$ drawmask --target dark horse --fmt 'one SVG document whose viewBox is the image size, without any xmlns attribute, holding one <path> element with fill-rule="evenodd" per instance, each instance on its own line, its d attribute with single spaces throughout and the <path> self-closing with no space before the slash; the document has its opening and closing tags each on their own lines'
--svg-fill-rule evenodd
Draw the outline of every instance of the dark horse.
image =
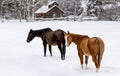
<svg viewBox="0 0 120 76">
<path fill-rule="evenodd" d="M 80 59 L 82 69 L 83 67 L 83 55 L 85 55 L 85 59 L 86 67 L 87 68 L 88 61 L 88 57 L 91 56 L 92 56 L 92 59 L 95 64 L 96 68 L 96 71 L 97 73 L 100 68 L 100 66 L 102 58 L 104 51 L 104 43 L 102 39 L 98 37 L 93 37 L 91 38 L 86 35 L 75 34 L 71 33 L 68 31 L 69 32 L 65 34 L 67 37 L 67 45 L 69 46 L 72 42 L 76 44 L 77 45 L 78 55 Z"/>
<path fill-rule="evenodd" d="M 51 56 L 52 56 L 51 45 L 55 45 L 53 46 L 58 45 L 58 47 L 60 51 L 61 55 L 61 59 L 64 60 L 65 59 L 65 55 L 66 49 L 65 50 L 66 46 L 65 48 L 65 42 L 64 31 L 60 29 L 59 29 L 55 31 L 53 31 L 49 28 L 44 28 L 46 29 L 34 30 L 30 29 L 27 39 L 27 42 L 29 42 L 35 38 L 36 37 L 41 37 L 42 41 L 43 41 L 44 51 L 44 56 L 46 56 L 46 48 L 48 43 L 49 47 L 49 51 Z"/>
</svg>

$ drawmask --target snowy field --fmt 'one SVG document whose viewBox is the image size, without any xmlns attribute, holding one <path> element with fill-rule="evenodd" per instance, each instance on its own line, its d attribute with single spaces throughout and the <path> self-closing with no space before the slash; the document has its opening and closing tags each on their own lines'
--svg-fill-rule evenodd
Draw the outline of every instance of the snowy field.
<svg viewBox="0 0 120 76">
<path fill-rule="evenodd" d="M 0 76 L 89 76 L 120 76 L 120 60 L 119 62 L 120 54 L 120 22 L 104 22 L 106 21 L 100 22 L 101 21 L 93 22 L 86 21 L 84 22 L 75 22 L 59 21 L 55 21 L 35 22 L 28 22 L 22 21 L 21 23 L 18 21 L 5 21 L 5 23 L 1 23 L 0 21 Z M 30 29 L 38 29 L 47 28 L 45 27 L 49 27 L 53 29 L 54 30 L 59 29 L 63 29 L 64 31 L 68 31 L 68 30 L 73 33 L 84 34 L 85 34 L 91 37 L 96 36 L 100 37 L 104 40 L 105 44 L 105 50 L 102 61 L 101 66 L 99 73 L 96 73 L 96 71 L 94 63 L 92 61 L 91 56 L 89 59 L 88 69 L 83 69 L 82 71 L 79 60 L 77 53 L 77 50 L 75 44 L 72 43 L 69 47 L 66 48 L 66 58 L 63 62 L 60 58 L 60 53 L 57 47 L 55 46 L 52 47 L 53 56 L 51 57 L 47 48 L 47 57 L 44 57 L 43 54 L 43 47 L 42 42 L 40 38 L 35 38 L 32 42 L 28 43 L 26 41 L 27 36 Z"/>
</svg>

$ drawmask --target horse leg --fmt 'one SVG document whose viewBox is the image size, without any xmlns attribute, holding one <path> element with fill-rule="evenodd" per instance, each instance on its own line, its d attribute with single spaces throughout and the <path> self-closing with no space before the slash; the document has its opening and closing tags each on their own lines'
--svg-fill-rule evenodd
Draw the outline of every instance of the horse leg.
<svg viewBox="0 0 120 76">
<path fill-rule="evenodd" d="M 43 42 L 44 50 L 44 56 L 46 56 L 46 51 L 47 43 L 45 42 Z"/>
<path fill-rule="evenodd" d="M 49 50 L 51 57 L 52 55 L 52 50 L 51 52 L 52 48 L 51 50 L 51 45 L 49 45 Z"/>
<path fill-rule="evenodd" d="M 63 49 L 63 58 L 65 59 L 66 48 L 65 44 L 65 40 L 64 40 L 62 49 L 63 47 L 62 51 Z"/>
<path fill-rule="evenodd" d="M 61 55 L 61 59 L 64 60 L 63 53 L 61 46 L 61 45 L 58 44 L 58 47 L 60 51 Z"/>
<path fill-rule="evenodd" d="M 83 55 L 78 52 L 78 55 L 80 59 L 81 67 L 83 70 Z"/>
<path fill-rule="evenodd" d="M 88 60 L 89 56 L 85 56 L 85 60 L 86 68 L 87 70 Z"/>
<path fill-rule="evenodd" d="M 97 60 L 96 56 L 92 56 L 92 59 L 95 64 L 96 68 L 96 72 L 100 71 L 99 70 L 98 60 Z"/>
</svg>

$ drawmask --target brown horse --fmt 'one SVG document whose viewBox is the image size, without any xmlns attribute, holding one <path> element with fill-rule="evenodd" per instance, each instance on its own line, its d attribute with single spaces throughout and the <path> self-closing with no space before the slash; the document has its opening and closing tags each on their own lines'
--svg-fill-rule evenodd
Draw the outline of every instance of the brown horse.
<svg viewBox="0 0 120 76">
<path fill-rule="evenodd" d="M 102 39 L 98 37 L 94 37 L 90 38 L 86 35 L 82 35 L 70 33 L 68 30 L 68 33 L 64 34 L 67 36 L 67 46 L 69 46 L 72 42 L 76 44 L 77 46 L 78 54 L 80 59 L 81 65 L 82 70 L 83 68 L 83 55 L 85 55 L 85 59 L 86 69 L 87 67 L 88 61 L 88 57 L 91 56 L 92 56 L 92 59 L 95 64 L 96 68 L 96 71 L 97 73 L 100 67 L 101 62 L 104 51 L 104 43 Z"/>
<path fill-rule="evenodd" d="M 47 44 L 49 45 L 49 50 L 52 57 L 52 45 L 56 46 L 57 45 L 60 51 L 61 55 L 61 59 L 64 60 L 65 60 L 65 56 L 66 50 L 65 42 L 64 31 L 60 29 L 53 31 L 51 31 L 53 30 L 49 28 L 45 28 L 43 29 L 37 30 L 33 30 L 31 29 L 28 34 L 27 40 L 26 40 L 28 43 L 34 39 L 36 37 L 40 37 L 41 38 L 43 42 L 44 52 L 44 56 L 46 56 L 46 52 Z"/>
</svg>

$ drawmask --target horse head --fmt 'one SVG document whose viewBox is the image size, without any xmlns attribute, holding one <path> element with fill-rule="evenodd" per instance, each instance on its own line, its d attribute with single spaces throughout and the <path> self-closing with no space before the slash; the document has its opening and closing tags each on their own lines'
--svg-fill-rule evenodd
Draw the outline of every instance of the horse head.
<svg viewBox="0 0 120 76">
<path fill-rule="evenodd" d="M 28 44 L 32 39 L 33 41 L 33 39 L 35 36 L 32 29 L 30 29 L 26 42 L 27 40 Z"/>
<path fill-rule="evenodd" d="M 65 33 L 67 44 L 68 47 L 72 42 L 72 38 L 69 31 L 66 33 Z"/>
</svg>

